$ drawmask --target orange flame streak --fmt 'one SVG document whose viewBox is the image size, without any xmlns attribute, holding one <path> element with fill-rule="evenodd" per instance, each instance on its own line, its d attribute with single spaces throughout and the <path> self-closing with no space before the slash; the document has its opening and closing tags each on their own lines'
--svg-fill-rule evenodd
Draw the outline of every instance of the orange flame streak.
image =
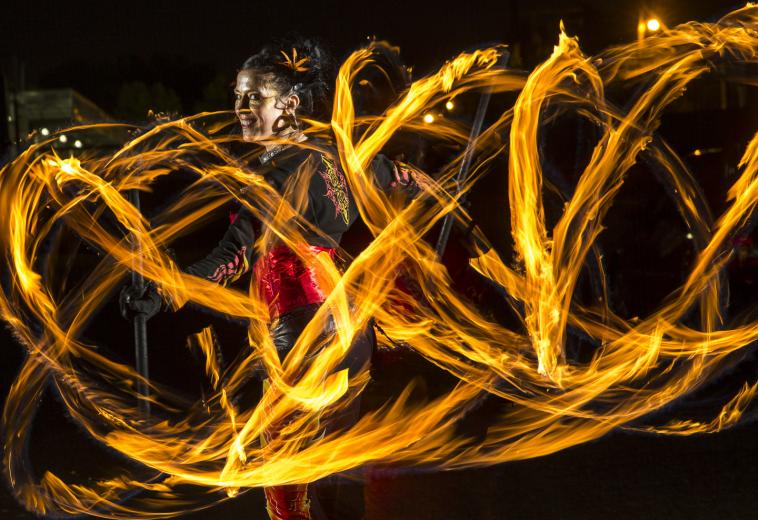
<svg viewBox="0 0 758 520">
<path fill-rule="evenodd" d="M 640 429 L 642 431 L 664 434 L 684 435 L 685 436 L 706 433 L 715 433 L 734 425 L 738 423 L 746 409 L 755 396 L 758 387 L 758 383 L 751 385 L 745 384 L 741 390 L 724 406 L 719 414 L 711 421 L 707 423 L 690 420 L 676 420 L 659 427 L 648 426 Z"/>
</svg>

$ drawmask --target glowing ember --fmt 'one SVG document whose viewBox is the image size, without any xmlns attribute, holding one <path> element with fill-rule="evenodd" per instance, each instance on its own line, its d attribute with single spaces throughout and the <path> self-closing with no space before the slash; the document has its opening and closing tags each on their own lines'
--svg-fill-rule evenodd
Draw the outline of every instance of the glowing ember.
<svg viewBox="0 0 758 520">
<path fill-rule="evenodd" d="M 749 5 L 714 24 L 685 24 L 590 60 L 581 54 L 577 40 L 561 33 L 553 54 L 529 76 L 495 68 L 498 48 L 459 55 L 434 75 L 416 81 L 382 117 L 356 120 L 351 87 L 358 72 L 369 64 L 379 43 L 351 55 L 340 69 L 331 124 L 314 124 L 311 133 L 334 132 L 342 165 L 373 241 L 341 274 L 325 259 L 319 257 L 332 292 L 285 361 L 281 363 L 266 329 L 268 309 L 255 292 L 223 287 L 182 273 L 163 248 L 190 231 L 198 217 L 235 198 L 268 225 L 256 248 L 276 237 L 296 251 L 302 251 L 304 220 L 254 171 L 242 167 L 219 146 L 230 139 L 214 131 L 203 135 L 193 125 L 218 114 L 203 114 L 159 125 L 111 155 L 61 159 L 44 144 L 31 148 L 0 172 L 0 237 L 12 280 L 0 297 L 0 313 L 30 353 L 10 391 L 3 416 L 6 473 L 19 500 L 31 511 L 58 515 L 87 513 L 117 518 L 168 516 L 218 501 L 220 488 L 231 496 L 243 488 L 308 482 L 370 462 L 405 464 L 427 463 L 447 468 L 496 463 L 545 455 L 604 435 L 696 389 L 722 366 L 725 357 L 758 339 L 758 322 L 724 329 L 719 312 L 720 272 L 732 238 L 742 227 L 758 203 L 758 134 L 750 141 L 740 164 L 740 175 L 729 192 L 729 207 L 713 224 L 698 209 L 697 192 L 681 162 L 651 140 L 662 110 L 718 60 L 755 61 L 757 8 Z M 422 196 L 401 209 L 372 183 L 371 160 L 397 131 L 404 128 L 465 144 L 467 131 L 449 120 L 420 124 L 435 106 L 485 85 L 497 92 L 520 91 L 517 101 L 476 142 L 483 162 L 504 151 L 497 137 L 508 132 L 508 166 L 511 227 L 518 268 L 483 250 L 471 265 L 515 298 L 525 330 L 512 330 L 481 315 L 451 289 L 447 271 L 421 236 L 457 206 L 454 181 L 457 160 L 441 171 Z M 135 369 L 112 360 L 80 338 L 85 322 L 121 284 L 133 265 L 178 306 L 190 301 L 248 321 L 249 354 L 222 377 L 207 330 L 190 341 L 205 356 L 205 370 L 215 394 L 191 407 L 170 390 L 148 381 L 154 414 L 145 418 L 137 408 Z M 675 201 L 688 226 L 698 253 L 682 286 L 651 314 L 633 322 L 617 316 L 602 298 L 593 308 L 573 302 L 574 288 L 626 173 L 643 151 L 655 160 L 679 198 Z M 374 317 L 388 333 L 461 380 L 448 394 L 422 404 L 409 399 L 412 387 L 344 432 L 317 438 L 318 419 L 323 410 L 347 406 L 369 381 L 367 372 L 351 378 L 337 368 L 353 338 Z M 23 460 L 37 399 L 52 378 L 72 416 L 97 440 L 144 465 L 151 473 L 138 477 L 119 477 L 89 485 L 69 485 L 49 472 L 37 480 Z M 538 139 L 547 103 L 585 116 L 603 133 L 556 225 L 547 229 Z M 51 287 L 39 261 L 45 247 L 60 223 L 106 254 L 85 282 L 87 293 Z M 145 189 L 180 165 L 193 169 L 201 178 L 152 227 L 124 195 L 130 189 Z M 457 420 L 486 392 L 513 404 L 476 444 L 455 436 Z M 673 435 L 715 431 L 735 424 L 757 390 L 755 384 L 742 389 L 712 422 L 679 421 L 660 428 L 635 426 Z M 261 364 L 271 382 L 256 406 L 246 409 L 233 402 L 254 364 Z M 607 86 L 647 78 L 650 86 L 620 112 L 604 98 Z M 567 328 L 579 329 L 599 347 L 590 361 L 581 363 L 565 355 Z M 263 446 L 259 439 L 268 426 L 294 415 L 286 434 Z M 401 269 L 425 295 L 424 302 L 408 298 L 394 281 Z M 330 316 L 338 331 L 326 346 L 318 337 Z M 699 311 L 699 327 L 685 326 L 683 316 L 694 308 Z M 103 228 L 100 216 L 113 214 L 122 231 Z M 206 487 L 208 494 L 182 492 L 186 483 Z M 93 126 L 66 130 L 84 136 Z M 135 489 L 146 492 L 123 505 Z M 213 157 L 200 166 L 194 157 Z"/>
</svg>

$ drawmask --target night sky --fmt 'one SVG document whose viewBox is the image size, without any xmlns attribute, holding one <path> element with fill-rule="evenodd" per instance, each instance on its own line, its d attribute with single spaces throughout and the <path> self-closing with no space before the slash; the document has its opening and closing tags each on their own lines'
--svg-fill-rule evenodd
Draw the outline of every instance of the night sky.
<svg viewBox="0 0 758 520">
<path fill-rule="evenodd" d="M 568 33 L 578 35 L 585 51 L 592 54 L 610 45 L 634 40 L 638 15 L 642 11 L 653 12 L 670 26 L 692 19 L 715 20 L 731 9 L 743 5 L 726 0 L 661 0 L 657 2 L 584 0 L 575 2 L 508 0 L 465 1 L 457 5 L 430 1 L 334 2 L 151 2 L 147 1 L 87 2 L 44 0 L 3 3 L 0 30 L 3 75 L 30 88 L 74 87 L 108 111 L 114 111 L 118 87 L 126 81 L 158 82 L 176 91 L 182 101 L 182 113 L 191 113 L 204 88 L 213 81 L 230 81 L 244 59 L 270 38 L 290 31 L 321 38 L 340 59 L 374 35 L 400 46 L 404 61 L 422 75 L 461 51 L 494 41 L 521 45 L 522 68 L 530 68 L 547 57 L 557 39 L 559 19 L 564 19 Z"/>
</svg>

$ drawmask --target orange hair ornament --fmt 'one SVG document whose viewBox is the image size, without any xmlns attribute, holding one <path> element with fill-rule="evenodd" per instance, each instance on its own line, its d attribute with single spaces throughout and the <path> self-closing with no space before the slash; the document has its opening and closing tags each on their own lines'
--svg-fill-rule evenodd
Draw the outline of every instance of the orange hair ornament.
<svg viewBox="0 0 758 520">
<path fill-rule="evenodd" d="M 309 57 L 304 57 L 298 60 L 297 50 L 294 47 L 292 50 L 292 56 L 290 56 L 284 51 L 279 51 L 284 57 L 284 61 L 277 63 L 291 69 L 295 72 L 307 72 L 310 68 L 304 65 L 309 61 Z"/>
</svg>

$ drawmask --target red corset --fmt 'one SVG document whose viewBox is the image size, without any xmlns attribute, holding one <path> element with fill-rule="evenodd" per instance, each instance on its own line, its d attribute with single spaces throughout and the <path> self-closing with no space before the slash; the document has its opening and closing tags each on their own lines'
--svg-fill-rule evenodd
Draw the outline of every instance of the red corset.
<svg viewBox="0 0 758 520">
<path fill-rule="evenodd" d="M 269 314 L 271 321 L 285 313 L 299 307 L 325 301 L 327 295 L 323 288 L 319 286 L 316 274 L 317 265 L 306 266 L 298 256 L 285 245 L 279 245 L 272 248 L 268 253 L 257 261 L 254 267 L 254 273 L 257 280 L 259 293 L 269 307 Z M 333 261 L 335 257 L 335 249 L 311 245 L 306 246 L 311 254 L 327 252 Z"/>
</svg>

